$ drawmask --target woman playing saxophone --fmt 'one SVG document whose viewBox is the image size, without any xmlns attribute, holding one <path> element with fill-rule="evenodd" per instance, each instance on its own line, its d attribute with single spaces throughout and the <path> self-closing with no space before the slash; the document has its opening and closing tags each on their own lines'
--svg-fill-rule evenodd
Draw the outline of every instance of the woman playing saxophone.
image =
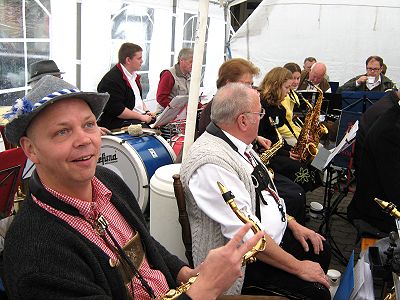
<svg viewBox="0 0 400 300">
<path fill-rule="evenodd" d="M 265 109 L 267 117 L 260 120 L 258 134 L 270 140 L 275 145 L 279 140 L 278 130 L 287 124 L 286 117 L 286 111 L 282 104 L 283 101 L 292 87 L 293 75 L 288 69 L 280 67 L 276 67 L 266 74 L 259 88 L 262 107 Z M 278 149 L 273 157 L 270 158 L 269 165 L 274 171 L 287 177 L 302 187 L 307 192 L 321 185 L 321 180 L 318 173 L 312 168 L 299 160 L 300 157 L 292 151 L 292 147 L 285 140 L 283 146 Z M 271 117 L 274 122 L 277 129 L 271 124 L 268 117 Z"/>
</svg>

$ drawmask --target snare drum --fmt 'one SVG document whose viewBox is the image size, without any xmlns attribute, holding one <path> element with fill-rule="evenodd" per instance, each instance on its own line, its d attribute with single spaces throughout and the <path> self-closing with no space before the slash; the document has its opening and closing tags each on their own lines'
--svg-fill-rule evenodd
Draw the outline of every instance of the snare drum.
<svg viewBox="0 0 400 300">
<path fill-rule="evenodd" d="M 173 150 L 177 157 L 181 151 L 182 151 L 184 142 L 184 135 L 179 134 L 174 136 L 173 136 L 170 141 L 170 144 Z"/>
<path fill-rule="evenodd" d="M 161 136 L 150 135 L 138 137 L 132 136 L 126 133 L 111 136 L 107 135 L 102 137 L 102 142 L 100 155 L 98 160 L 98 164 L 107 167 L 119 175 L 125 182 L 135 196 L 143 212 L 149 202 L 149 180 L 158 168 L 165 165 L 174 163 L 176 156 L 169 144 Z"/>
</svg>

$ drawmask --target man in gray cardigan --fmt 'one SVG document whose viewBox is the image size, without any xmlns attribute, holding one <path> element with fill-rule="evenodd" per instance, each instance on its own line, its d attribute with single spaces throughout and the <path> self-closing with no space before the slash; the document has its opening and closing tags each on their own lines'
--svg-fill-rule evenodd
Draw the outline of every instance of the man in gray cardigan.
<svg viewBox="0 0 400 300">
<path fill-rule="evenodd" d="M 214 98 L 211 115 L 212 121 L 205 132 L 192 146 L 182 164 L 180 172 L 184 187 L 187 207 L 192 233 L 192 246 L 194 265 L 199 264 L 210 249 L 224 244 L 242 223 L 225 203 L 217 186 L 217 181 L 221 183 L 236 196 L 235 200 L 239 209 L 247 216 L 258 223 L 259 227 L 266 232 L 266 248 L 257 254 L 257 262 L 246 266 L 245 277 L 238 280 L 227 293 L 231 294 L 252 293 L 248 287 L 256 287 L 263 294 L 273 292 L 289 297 L 304 297 L 308 299 L 330 299 L 329 286 L 325 272 L 329 266 L 330 254 L 321 235 L 297 223 L 294 218 L 286 214 L 284 200 L 279 197 L 272 179 L 252 148 L 252 142 L 256 139 L 260 120 L 265 114 L 261 107 L 258 91 L 239 83 L 231 83 L 219 89 Z M 252 236 L 248 234 L 246 239 Z"/>
</svg>

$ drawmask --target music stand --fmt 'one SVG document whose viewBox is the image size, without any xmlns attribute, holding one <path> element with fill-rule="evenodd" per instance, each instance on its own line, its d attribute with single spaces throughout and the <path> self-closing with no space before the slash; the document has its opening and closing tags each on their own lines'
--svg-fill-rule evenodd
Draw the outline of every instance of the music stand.
<svg viewBox="0 0 400 300">
<path fill-rule="evenodd" d="M 179 119 L 181 120 L 185 120 L 186 118 L 186 113 L 188 101 L 188 95 L 179 95 L 175 97 L 174 97 L 168 105 L 163 111 L 157 118 L 155 123 L 150 127 L 154 128 L 164 126 L 176 120 L 179 115 L 179 117 L 183 116 L 185 116 Z"/>
<path fill-rule="evenodd" d="M 15 148 L 1 152 L 0 153 L 0 218 L 8 217 L 11 213 L 14 201 L 15 194 L 21 179 L 23 169 L 26 161 L 26 157 L 22 149 L 23 148 Z"/>
<path fill-rule="evenodd" d="M 339 180 L 344 174 L 339 170 L 333 166 L 333 159 L 340 153 L 347 149 L 354 143 L 357 130 L 358 130 L 358 121 L 352 127 L 345 135 L 339 144 L 334 149 L 330 150 L 323 148 L 320 149 L 317 155 L 312 162 L 311 165 L 321 171 L 326 170 L 327 174 L 325 183 L 324 198 L 323 202 L 324 212 L 323 214 L 324 218 L 318 230 L 327 240 L 331 244 L 332 253 L 343 265 L 347 265 L 347 260 L 342 253 L 331 235 L 330 222 L 331 217 L 335 214 L 344 219 L 348 220 L 337 212 L 337 208 L 346 195 L 348 194 L 349 188 L 353 181 L 350 181 L 341 191 L 339 186 L 339 193 L 335 200 L 332 201 L 333 195 L 333 180 L 336 179 L 338 183 Z M 336 172 L 336 177 L 333 176 Z"/>
<path fill-rule="evenodd" d="M 346 132 L 355 122 L 360 120 L 362 114 L 375 102 L 381 98 L 386 94 L 380 92 L 350 91 L 343 91 L 342 94 L 342 108 L 339 120 L 339 125 L 336 140 L 338 143 L 343 138 Z M 342 152 L 335 157 L 334 165 L 344 168 L 352 167 L 351 165 L 352 151 L 348 151 Z"/>
</svg>

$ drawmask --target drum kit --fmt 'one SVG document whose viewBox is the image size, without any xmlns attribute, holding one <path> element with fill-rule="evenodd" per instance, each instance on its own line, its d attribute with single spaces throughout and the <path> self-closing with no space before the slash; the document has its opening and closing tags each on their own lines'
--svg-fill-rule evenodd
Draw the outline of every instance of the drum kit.
<svg viewBox="0 0 400 300">
<path fill-rule="evenodd" d="M 175 163 L 176 156 L 172 148 L 165 139 L 158 135 L 147 132 L 140 136 L 132 136 L 127 133 L 122 133 L 110 135 L 102 136 L 102 142 L 100 155 L 98 161 L 98 165 L 106 167 L 118 174 L 125 182 L 129 187 L 136 198 L 143 212 L 146 208 L 149 200 L 149 183 L 151 178 L 159 167 Z"/>
</svg>

